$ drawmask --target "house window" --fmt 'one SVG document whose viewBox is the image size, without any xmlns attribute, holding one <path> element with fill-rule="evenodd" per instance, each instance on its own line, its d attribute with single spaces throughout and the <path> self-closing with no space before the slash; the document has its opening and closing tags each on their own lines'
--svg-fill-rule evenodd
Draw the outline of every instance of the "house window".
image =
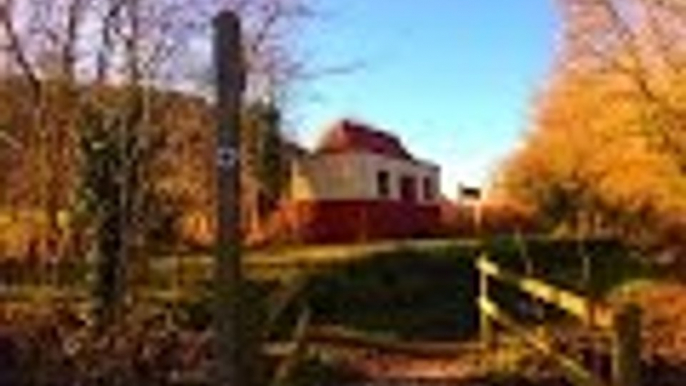
<svg viewBox="0 0 686 386">
<path fill-rule="evenodd" d="M 377 174 L 377 182 L 378 196 L 381 198 L 390 198 L 390 177 L 389 172 L 385 171 L 379 171 Z"/>
<path fill-rule="evenodd" d="M 435 192 L 433 182 L 430 177 L 425 177 L 423 181 L 423 185 L 424 197 L 425 201 L 433 201 L 435 198 Z"/>
<path fill-rule="evenodd" d="M 417 202 L 417 196 L 416 181 L 414 177 L 410 176 L 403 176 L 400 181 L 400 194 L 402 201 L 409 202 Z"/>
</svg>

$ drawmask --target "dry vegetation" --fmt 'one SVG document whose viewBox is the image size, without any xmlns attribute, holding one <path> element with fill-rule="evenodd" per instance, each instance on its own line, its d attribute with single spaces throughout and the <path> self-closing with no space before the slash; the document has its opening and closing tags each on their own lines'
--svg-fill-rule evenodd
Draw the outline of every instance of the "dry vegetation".
<svg viewBox="0 0 686 386">
<path fill-rule="evenodd" d="M 550 229 L 573 234 L 614 234 L 643 246 L 658 246 L 678 249 L 682 248 L 686 211 L 685 144 L 686 106 L 684 78 L 686 51 L 683 38 L 686 27 L 686 9 L 680 1 L 635 0 L 625 1 L 603 0 L 560 0 L 565 29 L 563 50 L 554 73 L 538 100 L 535 120 L 530 128 L 523 148 L 511 157 L 501 172 L 500 187 L 511 197 L 534 209 Z"/>
<path fill-rule="evenodd" d="M 262 214 L 257 195 L 278 200 L 280 137 L 282 133 L 282 107 L 297 81 L 313 74 L 292 48 L 295 28 L 312 14 L 307 1 L 293 0 L 219 1 L 79 0 L 10 0 L 0 3 L 0 168 L 0 255 L 25 255 L 29 249 L 46 259 L 71 254 L 83 255 L 98 221 L 94 207 L 106 200 L 95 185 L 111 184 L 103 191 L 121 190 L 128 253 L 159 237 L 164 244 L 177 240 L 184 234 L 193 241 L 210 244 L 214 205 L 213 112 L 208 99 L 212 87 L 210 55 L 212 16 L 223 7 L 234 9 L 243 17 L 247 90 L 243 137 L 246 227 Z M 115 178 L 108 182 L 102 171 L 108 168 Z M 104 154 L 109 160 L 96 160 Z"/>
<path fill-rule="evenodd" d="M 193 56 L 185 42 L 209 38 L 207 21 L 218 5 L 214 1 L 88 0 L 5 0 L 0 7 L 0 155 L 0 257 L 32 258 L 29 262 L 62 258 L 83 259 L 92 249 L 129 268 L 152 255 L 155 248 L 175 246 L 183 237 L 195 244 L 212 245 L 213 228 L 212 114 L 203 96 L 208 81 L 195 73 L 205 73 L 209 65 L 178 60 Z M 558 0 L 565 26 L 564 46 L 555 71 L 536 103 L 536 115 L 523 146 L 503 166 L 496 184 L 499 200 L 486 207 L 478 230 L 471 211 L 458 208 L 446 213 L 449 234 L 500 233 L 533 228 L 578 236 L 616 236 L 652 253 L 658 247 L 664 256 L 686 262 L 686 5 L 680 0 Z M 27 303 L 18 307 L 0 306 L 0 384 L 99 384 L 103 378 L 119 384 L 163 384 L 206 381 L 211 360 L 210 333 L 180 326 L 169 309 L 148 305 L 126 310 L 105 329 L 66 305 Z M 227 1 L 245 17 L 247 29 L 246 52 L 249 76 L 248 98 L 255 103 L 244 111 L 245 196 L 243 202 L 248 229 L 279 200 L 283 148 L 279 107 L 304 67 L 288 50 L 294 21 L 309 14 L 304 1 L 288 0 Z M 680 284 L 661 284 L 626 293 L 646 308 L 645 331 L 647 360 L 680 369 L 686 361 L 686 292 Z M 113 190 L 99 178 L 108 173 L 124 205 L 117 210 L 119 246 L 98 245 L 99 233 L 113 218 L 104 217 L 111 203 L 102 194 Z M 417 363 L 401 358 L 395 363 L 361 361 L 360 366 L 408 368 Z M 195 91 L 193 96 L 170 90 L 181 83 Z M 101 149 L 117 150 L 108 157 L 98 158 Z M 191 85 L 176 76 L 192 73 Z M 440 373 L 440 362 L 423 364 Z"/>
</svg>

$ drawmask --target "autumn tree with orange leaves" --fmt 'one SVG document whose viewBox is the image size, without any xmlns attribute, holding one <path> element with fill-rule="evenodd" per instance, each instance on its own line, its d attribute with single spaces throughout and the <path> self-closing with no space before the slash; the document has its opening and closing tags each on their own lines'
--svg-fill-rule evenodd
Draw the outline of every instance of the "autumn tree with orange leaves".
<svg viewBox="0 0 686 386">
<path fill-rule="evenodd" d="M 644 246 L 657 245 L 682 247 L 686 241 L 681 235 L 686 227 L 686 80 L 686 2 L 667 0 L 558 0 L 563 22 L 563 44 L 553 75 L 537 101 L 535 116 L 523 146 L 503 165 L 498 178 L 498 186 L 509 195 L 535 209 L 542 221 L 552 230 L 580 235 L 615 235 Z"/>
</svg>

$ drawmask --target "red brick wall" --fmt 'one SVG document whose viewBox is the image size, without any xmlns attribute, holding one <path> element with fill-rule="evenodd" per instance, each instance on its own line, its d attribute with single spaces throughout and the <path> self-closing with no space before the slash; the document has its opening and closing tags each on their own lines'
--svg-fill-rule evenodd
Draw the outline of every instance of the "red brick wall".
<svg viewBox="0 0 686 386">
<path fill-rule="evenodd" d="M 251 242 L 261 244 L 279 242 L 310 243 L 345 243 L 433 236 L 438 235 L 440 228 L 440 212 L 437 205 L 429 206 L 398 202 L 358 200 L 347 200 L 343 201 L 319 201 L 287 203 L 279 210 L 264 228 L 260 235 L 255 236 Z"/>
</svg>

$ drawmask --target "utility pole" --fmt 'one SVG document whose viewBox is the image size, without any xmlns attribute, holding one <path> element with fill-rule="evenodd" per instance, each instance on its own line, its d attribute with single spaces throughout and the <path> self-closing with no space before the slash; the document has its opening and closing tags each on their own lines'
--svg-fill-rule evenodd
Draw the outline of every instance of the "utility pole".
<svg viewBox="0 0 686 386">
<path fill-rule="evenodd" d="M 245 372 L 245 365 L 243 324 L 241 256 L 242 240 L 240 221 L 240 162 L 239 158 L 240 138 L 239 134 L 241 103 L 245 80 L 241 42 L 241 28 L 238 16 L 230 11 L 222 11 L 214 18 L 214 58 L 216 90 L 216 129 L 217 205 L 216 263 L 214 288 L 215 292 L 214 314 L 216 350 L 215 385 L 220 386 L 249 386 L 249 377 Z"/>
</svg>

